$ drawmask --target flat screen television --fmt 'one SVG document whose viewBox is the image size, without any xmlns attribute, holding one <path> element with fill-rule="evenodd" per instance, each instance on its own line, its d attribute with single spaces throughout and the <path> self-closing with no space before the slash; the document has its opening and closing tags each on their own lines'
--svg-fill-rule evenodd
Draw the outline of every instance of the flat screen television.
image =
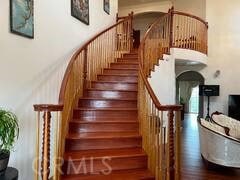
<svg viewBox="0 0 240 180">
<path fill-rule="evenodd" d="M 199 85 L 199 95 L 202 96 L 219 96 L 219 85 Z"/>
<path fill-rule="evenodd" d="M 229 95 L 228 110 L 228 116 L 238 120 L 240 120 L 240 95 Z"/>
</svg>

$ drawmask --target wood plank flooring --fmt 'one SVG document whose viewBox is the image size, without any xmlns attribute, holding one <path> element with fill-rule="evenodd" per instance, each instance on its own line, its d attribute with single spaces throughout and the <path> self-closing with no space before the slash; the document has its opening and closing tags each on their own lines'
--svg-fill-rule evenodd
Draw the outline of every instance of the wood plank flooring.
<svg viewBox="0 0 240 180">
<path fill-rule="evenodd" d="M 212 166 L 208 169 L 204 163 L 201 157 L 200 153 L 199 140 L 198 133 L 197 120 L 197 116 L 193 114 L 187 114 L 186 116 L 185 114 L 185 119 L 183 122 L 182 139 L 182 161 L 181 172 L 182 180 L 240 180 L 240 169 L 234 169 L 216 166 Z"/>
</svg>

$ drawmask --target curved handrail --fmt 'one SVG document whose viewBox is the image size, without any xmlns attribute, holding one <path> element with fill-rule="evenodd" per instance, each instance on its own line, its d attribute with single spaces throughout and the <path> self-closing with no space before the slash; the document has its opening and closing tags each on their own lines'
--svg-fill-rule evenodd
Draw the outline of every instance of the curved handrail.
<svg viewBox="0 0 240 180">
<path fill-rule="evenodd" d="M 201 52 L 202 53 L 207 54 L 208 50 L 208 44 L 207 46 L 208 41 L 207 39 L 208 33 L 207 35 L 208 27 L 208 23 L 201 18 L 191 14 L 172 10 L 171 12 L 170 10 L 172 17 L 172 27 L 171 42 L 170 46 L 178 48 L 189 49 Z"/>
<path fill-rule="evenodd" d="M 143 79 L 145 85 L 153 102 L 159 111 L 166 111 L 171 110 L 176 111 L 181 110 L 182 106 L 180 105 L 162 105 L 156 96 L 150 84 L 147 79 L 148 78 L 144 78 L 143 71 L 141 67 L 140 68 L 140 74 Z"/>
<path fill-rule="evenodd" d="M 171 13 L 176 14 L 186 16 L 193 18 L 203 23 L 203 25 L 204 23 L 207 28 L 208 28 L 208 22 L 207 22 L 201 18 L 197 16 L 191 14 L 178 11 L 174 11 Z"/>
<path fill-rule="evenodd" d="M 139 72 L 144 82 L 145 86 L 146 87 L 151 98 L 154 104 L 157 108 L 158 110 L 165 111 L 170 109 L 173 110 L 179 110 L 183 107 L 182 106 L 176 105 L 162 105 L 155 94 L 150 84 L 147 79 L 147 76 L 149 75 L 144 74 L 143 65 L 143 61 L 141 59 L 141 54 L 143 50 L 145 43 L 146 39 L 150 36 L 151 31 L 155 28 L 162 19 L 170 17 L 170 13 L 166 14 L 162 17 L 161 17 L 154 22 L 147 31 L 144 36 L 141 43 L 140 42 L 139 51 L 140 61 L 139 68 Z M 170 21 L 169 22 L 170 24 Z"/>
<path fill-rule="evenodd" d="M 120 24 L 127 20 L 128 19 L 132 18 L 131 16 L 127 16 L 125 19 L 120 21 L 104 30 L 99 33 L 89 40 L 75 52 L 70 61 L 65 72 L 63 80 L 61 86 L 59 96 L 59 104 L 64 104 L 64 98 L 67 82 L 69 78 L 71 70 L 73 67 L 74 62 L 76 61 L 76 57 L 80 54 L 80 52 L 84 51 L 88 45 L 100 36 L 111 29 L 116 27 Z"/>
<path fill-rule="evenodd" d="M 150 27 L 145 34 L 143 38 L 139 47 L 139 53 L 140 65 L 139 63 L 140 69 L 140 74 L 142 78 L 146 88 L 155 106 L 160 110 L 164 107 L 163 106 L 158 99 L 155 94 L 150 84 L 146 78 L 150 75 L 148 74 L 151 69 L 147 70 L 149 71 L 144 70 L 144 63 L 147 63 L 145 62 L 150 60 L 148 59 L 144 59 L 145 47 L 146 42 L 147 40 L 151 35 L 157 27 L 161 26 L 161 23 L 163 23 L 165 27 L 165 31 L 167 30 L 168 32 L 161 32 L 160 35 L 164 34 L 165 33 L 166 34 L 162 36 L 167 36 L 169 39 L 169 44 L 167 48 L 169 52 L 171 47 L 175 47 L 170 40 L 173 39 L 173 35 L 174 31 L 173 27 L 174 15 L 180 15 L 195 19 L 201 23 L 203 23 L 206 28 L 208 28 L 208 23 L 199 17 L 186 13 L 172 10 L 174 9 L 172 8 L 168 13 L 161 17 L 156 20 Z M 153 61 L 153 64 L 157 64 L 158 59 L 154 59 L 149 61 Z M 169 108 L 175 108 L 179 109 L 181 107 L 179 106 L 170 106 Z M 163 39 L 158 39 L 159 43 Z M 157 37 L 158 36 L 159 37 L 159 32 L 155 32 L 158 33 Z M 161 51 L 162 52 L 161 56 L 163 56 L 163 52 Z M 189 50 L 192 47 L 188 47 Z M 167 22 L 166 24 L 166 20 L 167 18 Z M 190 34 L 191 33 L 187 34 L 190 35 Z M 152 68 L 151 65 L 150 68 Z M 157 47 L 152 47 L 155 48 Z"/>
</svg>

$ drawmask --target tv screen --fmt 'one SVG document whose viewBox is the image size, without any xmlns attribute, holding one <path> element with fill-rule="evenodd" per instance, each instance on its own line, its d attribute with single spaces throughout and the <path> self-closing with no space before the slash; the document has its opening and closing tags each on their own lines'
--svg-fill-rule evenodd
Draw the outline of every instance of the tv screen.
<svg viewBox="0 0 240 180">
<path fill-rule="evenodd" d="M 229 101 L 228 112 L 228 116 L 238 120 L 240 120 L 240 95 L 229 95 Z"/>
<path fill-rule="evenodd" d="M 199 95 L 202 96 L 219 96 L 219 85 L 200 85 L 199 88 Z"/>
</svg>

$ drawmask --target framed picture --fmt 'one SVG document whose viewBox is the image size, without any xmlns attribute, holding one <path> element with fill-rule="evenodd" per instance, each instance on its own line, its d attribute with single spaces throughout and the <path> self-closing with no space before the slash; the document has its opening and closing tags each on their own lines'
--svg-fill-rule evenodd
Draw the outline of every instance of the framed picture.
<svg viewBox="0 0 240 180">
<path fill-rule="evenodd" d="M 108 14 L 110 14 L 110 0 L 103 0 L 104 2 L 103 1 L 104 7 L 104 11 Z"/>
<path fill-rule="evenodd" d="M 84 23 L 88 25 L 89 25 L 89 0 L 71 0 L 71 15 L 79 20 Z"/>
<path fill-rule="evenodd" d="M 10 28 L 11 32 L 22 36 L 30 38 L 34 38 L 34 21 L 33 4 L 34 6 L 33 0 L 10 0 Z"/>
</svg>

